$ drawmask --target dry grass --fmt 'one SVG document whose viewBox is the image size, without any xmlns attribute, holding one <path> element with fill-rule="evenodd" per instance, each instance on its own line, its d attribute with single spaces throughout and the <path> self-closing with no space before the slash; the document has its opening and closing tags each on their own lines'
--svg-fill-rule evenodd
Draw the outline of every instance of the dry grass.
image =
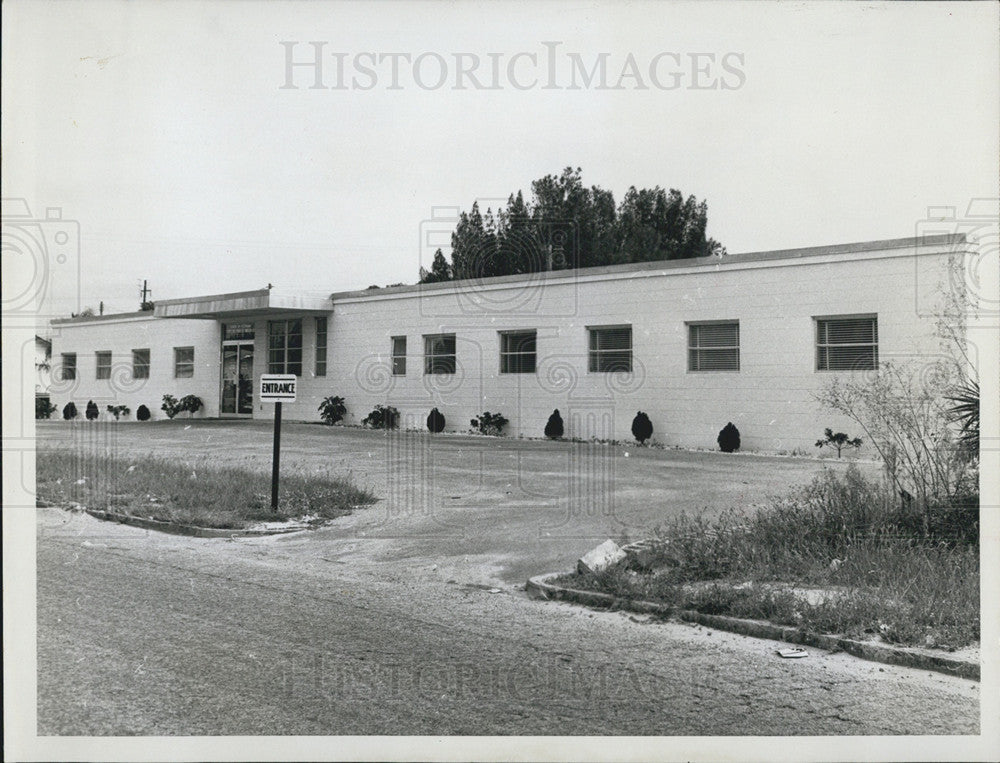
<svg viewBox="0 0 1000 763">
<path fill-rule="evenodd" d="M 243 528 L 258 522 L 304 517 L 334 518 L 348 514 L 356 507 L 375 502 L 372 492 L 357 488 L 348 480 L 324 474 L 281 473 L 279 513 L 272 512 L 270 506 L 270 475 L 242 468 L 212 466 L 204 459 L 187 464 L 150 457 L 126 458 L 104 453 L 89 453 L 66 449 L 44 449 L 37 453 L 37 494 L 39 499 L 58 505 L 80 504 L 84 507 L 209 528 Z"/>
<path fill-rule="evenodd" d="M 652 534 L 664 543 L 659 562 L 648 575 L 618 568 L 596 575 L 575 575 L 564 578 L 566 584 L 711 613 L 772 620 L 776 623 L 859 637 L 870 633 L 896 643 L 956 648 L 980 639 L 978 496 L 968 496 L 958 505 L 935 506 L 927 513 L 900 507 L 880 485 L 865 480 L 856 468 L 849 468 L 843 478 L 827 471 L 805 490 L 748 516 L 731 510 L 713 521 L 683 516 Z M 803 589 L 824 591 L 822 601 L 811 603 L 800 594 Z"/>
</svg>

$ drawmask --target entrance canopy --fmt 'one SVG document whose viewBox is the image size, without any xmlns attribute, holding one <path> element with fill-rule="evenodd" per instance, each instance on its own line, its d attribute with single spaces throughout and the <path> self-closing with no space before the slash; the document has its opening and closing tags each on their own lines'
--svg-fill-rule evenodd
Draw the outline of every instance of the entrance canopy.
<svg viewBox="0 0 1000 763">
<path fill-rule="evenodd" d="M 275 288 L 267 288 L 259 290 L 177 299 L 155 301 L 154 317 L 173 318 L 211 318 L 222 319 L 254 315 L 286 313 L 290 311 L 328 313 L 332 311 L 333 305 L 329 293 L 286 290 Z"/>
</svg>

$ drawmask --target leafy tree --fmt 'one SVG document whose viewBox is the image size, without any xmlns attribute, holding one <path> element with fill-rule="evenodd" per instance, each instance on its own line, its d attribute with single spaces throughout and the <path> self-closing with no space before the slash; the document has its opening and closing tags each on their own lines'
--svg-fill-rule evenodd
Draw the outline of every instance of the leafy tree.
<svg viewBox="0 0 1000 763">
<path fill-rule="evenodd" d="M 860 448 L 863 443 L 860 437 L 856 437 L 852 439 L 845 433 L 841 432 L 833 433 L 831 428 L 824 429 L 824 439 L 816 441 L 816 446 L 821 448 L 827 445 L 834 447 L 837 453 L 837 457 L 841 458 L 841 452 L 844 447 L 848 447 Z"/>
<path fill-rule="evenodd" d="M 520 190 L 508 197 L 506 208 L 481 212 L 476 201 L 469 212 L 462 212 L 452 236 L 451 266 L 438 251 L 431 271 L 421 270 L 421 282 L 428 283 L 453 279 L 473 278 L 625 263 L 725 255 L 726 251 L 716 240 L 707 237 L 707 203 L 692 196 L 685 198 L 679 190 L 629 188 L 620 204 L 616 204 L 612 192 L 597 186 L 584 186 L 581 168 L 566 167 L 559 175 L 550 174 L 531 182 L 531 202 L 527 202 Z"/>
</svg>

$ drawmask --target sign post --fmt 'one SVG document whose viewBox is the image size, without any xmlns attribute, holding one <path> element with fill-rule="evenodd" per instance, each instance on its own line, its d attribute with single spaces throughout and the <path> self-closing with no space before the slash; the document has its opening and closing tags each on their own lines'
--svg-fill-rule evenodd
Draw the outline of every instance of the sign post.
<svg viewBox="0 0 1000 763">
<path fill-rule="evenodd" d="M 271 510 L 277 513 L 278 507 L 279 483 L 280 437 L 283 402 L 296 402 L 297 376 L 289 374 L 262 374 L 260 378 L 259 398 L 262 403 L 275 403 L 273 445 L 271 496 Z"/>
</svg>

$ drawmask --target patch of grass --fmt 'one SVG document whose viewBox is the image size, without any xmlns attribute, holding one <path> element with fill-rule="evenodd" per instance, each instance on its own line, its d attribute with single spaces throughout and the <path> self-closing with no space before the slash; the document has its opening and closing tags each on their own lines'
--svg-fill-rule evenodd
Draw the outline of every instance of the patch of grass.
<svg viewBox="0 0 1000 763">
<path fill-rule="evenodd" d="M 348 514 L 356 507 L 374 502 L 376 497 L 369 491 L 357 488 L 348 480 L 324 474 L 281 473 L 279 513 L 272 512 L 270 506 L 270 475 L 238 467 L 210 465 L 206 460 L 182 463 L 152 457 L 124 458 L 113 454 L 62 449 L 44 449 L 37 452 L 36 488 L 38 499 L 58 505 L 78 504 L 84 507 L 209 528 L 243 528 L 258 522 L 304 517 L 334 518 Z"/>
<path fill-rule="evenodd" d="M 827 471 L 807 488 L 789 498 L 775 501 L 750 515 L 730 510 L 713 521 L 683 515 L 652 534 L 661 542 L 659 560 L 647 574 L 619 568 L 592 575 L 565 575 L 562 584 L 709 613 L 768 620 L 780 624 L 857 637 L 874 634 L 894 643 L 957 649 L 980 638 L 978 495 L 918 512 L 900 505 L 881 485 L 866 480 L 853 465 L 842 477 Z"/>
</svg>

